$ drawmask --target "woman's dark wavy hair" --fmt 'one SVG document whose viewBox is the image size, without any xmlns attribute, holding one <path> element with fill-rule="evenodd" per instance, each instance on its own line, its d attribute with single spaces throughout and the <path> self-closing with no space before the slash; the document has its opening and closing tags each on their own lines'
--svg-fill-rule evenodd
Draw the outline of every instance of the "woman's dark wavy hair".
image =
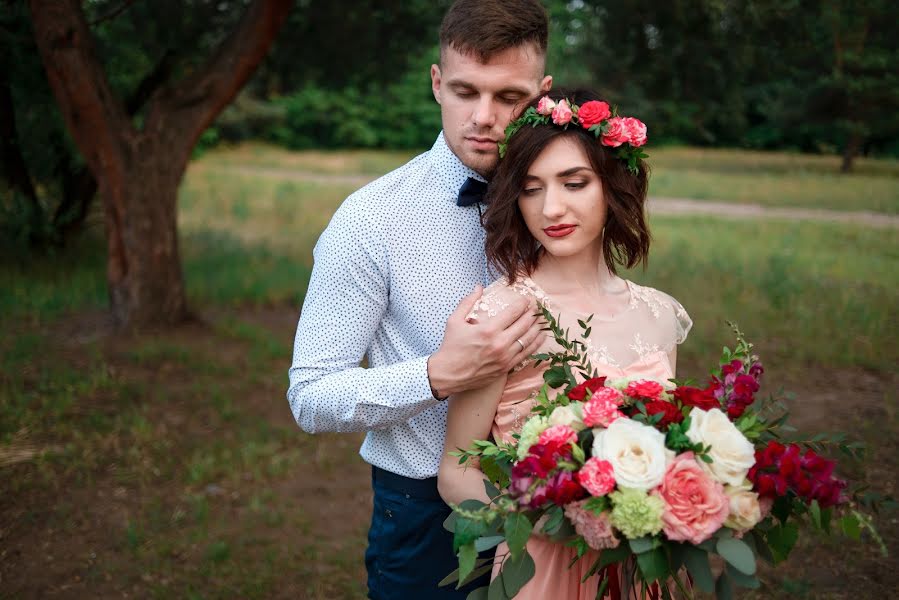
<svg viewBox="0 0 899 600">
<path fill-rule="evenodd" d="M 524 180 L 531 165 L 549 144 L 559 138 L 575 139 L 582 147 L 603 187 L 604 198 L 608 208 L 602 243 L 604 261 L 613 274 L 617 265 L 631 268 L 641 263 L 646 264 L 651 238 L 644 214 L 644 208 L 648 187 L 648 167 L 641 159 L 636 176 L 628 169 L 627 162 L 614 156 L 615 149 L 603 146 L 593 133 L 571 123 L 566 130 L 556 125 L 524 126 L 509 140 L 505 156 L 498 164 L 492 176 L 485 200 L 488 207 L 483 217 L 486 234 L 486 254 L 490 262 L 513 284 L 519 277 L 531 275 L 543 251 L 528 229 L 518 206 L 518 199 L 524 187 Z M 545 94 L 557 102 L 564 98 L 579 106 L 588 101 L 600 99 L 595 93 L 583 90 L 566 92 L 560 90 Z M 533 99 L 528 105 L 536 108 L 539 98 Z"/>
</svg>

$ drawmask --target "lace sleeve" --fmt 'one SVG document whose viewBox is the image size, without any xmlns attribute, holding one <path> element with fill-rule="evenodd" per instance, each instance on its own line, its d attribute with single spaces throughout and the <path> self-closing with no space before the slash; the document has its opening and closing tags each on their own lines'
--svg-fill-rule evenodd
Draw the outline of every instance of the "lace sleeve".
<svg viewBox="0 0 899 600">
<path fill-rule="evenodd" d="M 686 339 L 693 325 L 693 321 L 683 306 L 676 300 L 669 296 L 672 308 L 674 312 L 675 330 L 675 334 L 674 345 L 682 344 Z"/>
<path fill-rule="evenodd" d="M 491 318 L 496 316 L 507 308 L 514 299 L 519 296 L 534 296 L 533 290 L 519 281 L 510 286 L 505 280 L 500 279 L 490 284 L 483 292 L 482 296 L 476 303 L 474 308 L 465 318 L 470 322 L 476 322 L 484 318 Z"/>
</svg>

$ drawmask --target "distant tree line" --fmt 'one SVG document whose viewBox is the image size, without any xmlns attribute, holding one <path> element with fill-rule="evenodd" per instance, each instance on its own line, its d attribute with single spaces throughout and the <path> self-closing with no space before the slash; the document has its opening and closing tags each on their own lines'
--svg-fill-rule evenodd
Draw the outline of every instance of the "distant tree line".
<svg viewBox="0 0 899 600">
<path fill-rule="evenodd" d="M 121 323 L 175 322 L 186 314 L 177 247 L 176 191 L 191 153 L 224 140 L 264 139 L 293 148 L 426 148 L 440 127 L 439 111 L 431 96 L 427 67 L 437 59 L 436 31 L 450 0 L 183 0 L 0 0 L 0 251 L 58 246 L 79 232 L 97 197 L 102 198 L 109 252 L 108 270 L 113 309 Z M 653 142 L 841 153 L 845 172 L 859 154 L 899 156 L 899 45 L 894 41 L 899 5 L 891 0 L 614 0 L 545 0 L 553 24 L 548 69 L 561 87 L 589 86 L 648 123 Z"/>
</svg>

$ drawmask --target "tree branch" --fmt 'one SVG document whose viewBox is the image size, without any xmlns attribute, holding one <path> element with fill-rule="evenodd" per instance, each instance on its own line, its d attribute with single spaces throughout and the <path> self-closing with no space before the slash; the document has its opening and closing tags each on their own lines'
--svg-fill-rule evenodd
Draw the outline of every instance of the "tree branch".
<svg viewBox="0 0 899 600">
<path fill-rule="evenodd" d="M 42 58 L 48 80 L 68 129 L 94 175 L 100 178 L 100 173 L 111 169 L 120 170 L 125 137 L 134 132 L 123 105 L 113 93 L 100 62 L 79 0 L 29 0 L 36 42 Z"/>
<path fill-rule="evenodd" d="M 90 22 L 90 27 L 93 27 L 105 21 L 113 19 L 131 7 L 137 0 L 124 0 L 122 4 L 103 15 Z"/>
<path fill-rule="evenodd" d="M 236 28 L 218 47 L 208 61 L 192 75 L 175 84 L 162 89 L 150 103 L 144 131 L 150 135 L 174 132 L 178 133 L 176 151 L 181 151 L 185 161 L 200 135 L 232 100 L 247 81 L 264 58 L 294 4 L 294 0 L 254 0 Z"/>
</svg>

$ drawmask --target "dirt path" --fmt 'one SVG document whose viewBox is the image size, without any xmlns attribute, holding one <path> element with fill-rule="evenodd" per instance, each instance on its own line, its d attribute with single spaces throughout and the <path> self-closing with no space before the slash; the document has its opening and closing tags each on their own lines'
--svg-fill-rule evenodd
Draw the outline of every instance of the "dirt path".
<svg viewBox="0 0 899 600">
<path fill-rule="evenodd" d="M 754 219 L 799 220 L 818 222 L 848 223 L 881 229 L 899 229 L 899 216 L 867 211 L 839 211 L 835 210 L 786 207 L 773 207 L 756 204 L 663 197 L 650 197 L 648 208 L 650 213 L 662 215 L 705 215 L 737 220 Z M 375 175 L 326 173 L 269 167 L 245 166 L 229 166 L 228 171 L 269 178 L 322 184 L 362 186 L 375 179 Z"/>
</svg>

